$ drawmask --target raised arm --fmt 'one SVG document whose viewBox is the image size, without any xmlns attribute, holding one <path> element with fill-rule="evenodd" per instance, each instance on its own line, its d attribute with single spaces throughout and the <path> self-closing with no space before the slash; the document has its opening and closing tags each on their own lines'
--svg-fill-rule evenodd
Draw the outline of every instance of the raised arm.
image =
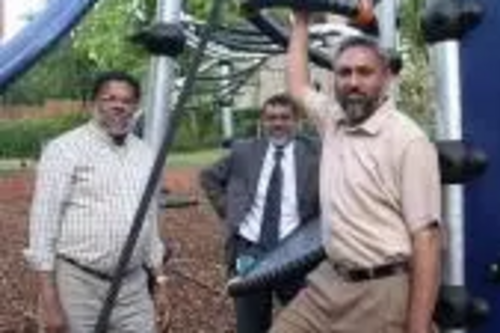
<svg viewBox="0 0 500 333">
<path fill-rule="evenodd" d="M 296 11 L 292 20 L 292 24 L 289 44 L 288 46 L 286 74 L 287 74 L 287 84 L 289 92 L 293 97 L 299 101 L 303 101 L 310 84 L 309 80 L 308 61 L 308 50 L 309 38 L 308 33 L 309 13 L 302 11 Z"/>
<path fill-rule="evenodd" d="M 324 134 L 326 127 L 332 123 L 329 120 L 332 114 L 337 112 L 336 104 L 325 95 L 314 90 L 310 83 L 308 62 L 309 44 L 308 26 L 309 24 L 309 13 L 305 11 L 295 11 L 291 26 L 291 31 L 287 54 L 286 77 L 288 92 L 303 108 L 309 118 L 311 119 L 320 135 Z"/>
</svg>

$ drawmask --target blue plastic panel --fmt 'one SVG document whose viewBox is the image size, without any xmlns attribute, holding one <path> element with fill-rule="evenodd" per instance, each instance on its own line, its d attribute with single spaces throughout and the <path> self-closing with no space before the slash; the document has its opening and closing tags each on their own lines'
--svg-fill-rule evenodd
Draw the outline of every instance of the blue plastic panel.
<svg viewBox="0 0 500 333">
<path fill-rule="evenodd" d="M 27 70 L 53 45 L 73 28 L 97 0 L 51 0 L 47 8 L 41 13 L 27 26 L 20 32 L 5 44 L 0 47 L 0 92 L 2 91 L 21 74 Z"/>
<path fill-rule="evenodd" d="M 482 23 L 463 40 L 461 51 L 462 62 L 463 102 L 464 113 L 463 122 L 463 128 L 465 139 L 484 149 L 489 158 L 489 167 L 486 173 L 479 179 L 471 183 L 466 190 L 466 203 L 465 207 L 466 221 L 466 275 L 468 288 L 473 295 L 485 298 L 491 307 L 491 313 L 485 325 L 472 332 L 481 332 L 496 333 L 500 332 L 500 285 L 493 284 L 488 278 L 488 266 L 500 257 L 500 81 L 500 0 L 481 0 L 486 12 Z"/>
</svg>

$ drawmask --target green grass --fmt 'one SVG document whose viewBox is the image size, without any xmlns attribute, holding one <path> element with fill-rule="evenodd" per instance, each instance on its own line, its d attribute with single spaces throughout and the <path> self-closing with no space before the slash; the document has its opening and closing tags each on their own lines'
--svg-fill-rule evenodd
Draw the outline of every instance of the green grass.
<svg viewBox="0 0 500 333">
<path fill-rule="evenodd" d="M 167 157 L 167 166 L 175 168 L 188 167 L 203 167 L 208 165 L 214 162 L 224 154 L 224 151 L 220 149 L 216 149 L 212 150 L 206 150 L 197 152 L 187 153 L 173 153 Z"/>
<path fill-rule="evenodd" d="M 220 149 L 215 149 L 211 150 L 208 150 L 196 152 L 184 153 L 173 153 L 168 156 L 167 161 L 167 166 L 173 168 L 196 167 L 202 167 L 207 166 L 215 161 L 224 154 L 224 151 Z M 25 159 L 0 159 L 0 177 L 11 174 L 14 172 L 21 170 L 26 167 L 31 168 L 36 164 L 36 161 Z"/>
</svg>

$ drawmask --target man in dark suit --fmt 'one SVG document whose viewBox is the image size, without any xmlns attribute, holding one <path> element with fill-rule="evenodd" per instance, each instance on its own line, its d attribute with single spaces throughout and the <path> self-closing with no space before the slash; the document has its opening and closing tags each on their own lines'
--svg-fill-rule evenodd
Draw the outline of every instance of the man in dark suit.
<svg viewBox="0 0 500 333">
<path fill-rule="evenodd" d="M 230 276 L 245 273 L 262 256 L 275 248 L 283 238 L 289 235 L 301 224 L 319 217 L 318 182 L 318 163 L 319 147 L 317 142 L 309 138 L 297 136 L 297 125 L 300 113 L 296 104 L 285 93 L 271 96 L 264 104 L 261 110 L 261 121 L 264 137 L 234 142 L 228 155 L 201 172 L 201 184 L 218 215 L 226 222 L 226 261 Z M 238 333 L 264 333 L 269 329 L 272 318 L 274 295 L 282 304 L 291 300 L 303 284 L 303 279 L 296 279 L 274 289 L 235 298 L 235 304 Z"/>
</svg>

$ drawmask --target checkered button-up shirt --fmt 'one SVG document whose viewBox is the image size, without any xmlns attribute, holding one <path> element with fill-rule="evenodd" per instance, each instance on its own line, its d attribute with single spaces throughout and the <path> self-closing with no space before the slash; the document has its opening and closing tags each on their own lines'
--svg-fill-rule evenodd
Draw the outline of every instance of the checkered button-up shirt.
<svg viewBox="0 0 500 333">
<path fill-rule="evenodd" d="M 38 166 L 37 179 L 30 217 L 29 248 L 25 250 L 25 256 L 33 268 L 40 271 L 50 271 L 54 269 L 56 255 L 62 255 L 73 259 L 82 264 L 102 272 L 111 273 L 117 264 L 121 249 L 128 235 L 153 162 L 153 156 L 149 148 L 135 136 L 129 136 L 121 147 L 115 144 L 95 123 L 91 122 L 50 142 L 45 148 Z M 146 218 L 129 264 L 130 269 L 145 264 L 155 268 L 160 265 L 164 249 L 158 233 L 156 204 L 153 204 Z"/>
</svg>

